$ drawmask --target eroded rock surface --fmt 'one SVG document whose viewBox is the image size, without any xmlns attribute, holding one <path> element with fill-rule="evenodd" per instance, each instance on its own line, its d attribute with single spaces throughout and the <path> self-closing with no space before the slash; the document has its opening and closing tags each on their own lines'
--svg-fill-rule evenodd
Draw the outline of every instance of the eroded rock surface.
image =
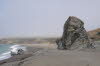
<svg viewBox="0 0 100 66">
<path fill-rule="evenodd" d="M 72 16 L 70 16 L 67 20 L 64 25 L 63 32 L 63 34 L 60 40 L 59 38 L 56 42 L 58 46 L 58 49 L 70 49 L 83 48 L 93 48 L 93 46 L 89 38 L 87 33 L 86 32 L 86 31 L 84 27 L 84 22 L 79 19 L 79 18 Z"/>
</svg>

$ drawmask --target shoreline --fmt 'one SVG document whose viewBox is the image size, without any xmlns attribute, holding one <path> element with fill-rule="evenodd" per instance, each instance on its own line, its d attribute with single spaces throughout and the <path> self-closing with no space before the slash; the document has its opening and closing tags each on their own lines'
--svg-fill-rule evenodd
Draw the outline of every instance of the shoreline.
<svg viewBox="0 0 100 66">
<path fill-rule="evenodd" d="M 55 44 L 23 44 L 23 46 L 26 46 L 28 50 L 26 51 L 26 55 L 20 56 L 20 57 L 18 56 L 14 58 L 12 58 L 10 59 L 14 61 L 6 60 L 10 62 L 5 63 L 5 62 L 2 64 L 0 66 L 67 66 L 65 65 L 72 66 L 100 66 L 100 61 L 99 63 L 100 59 L 100 56 L 99 58 L 100 54 L 100 43 L 95 43 L 97 44 L 96 48 L 97 46 L 97 49 L 81 50 L 80 51 L 76 50 L 59 50 L 57 49 L 57 45 Z M 18 60 L 15 60 L 16 59 Z"/>
<path fill-rule="evenodd" d="M 16 45 L 22 46 L 26 47 L 26 49 L 25 53 L 21 55 L 17 55 L 3 60 L 0 60 L 0 66 L 6 64 L 7 63 L 14 62 L 18 62 L 23 61 L 23 60 L 32 56 L 33 56 L 33 54 L 41 49 L 42 48 L 34 48 L 25 44 L 19 45 L 21 44 L 13 44 Z"/>
<path fill-rule="evenodd" d="M 5 47 L 7 46 L 4 45 L 6 44 L 1 44 L 4 46 L 5 46 L 4 48 L 7 49 L 7 50 L 0 54 L 0 61 L 11 58 L 11 53 L 10 55 L 11 51 L 17 53 L 17 49 L 24 49 L 22 50 L 26 51 L 26 47 L 18 44 L 12 44 L 14 45 L 10 44 L 7 44 L 10 46 L 6 48 Z"/>
</svg>

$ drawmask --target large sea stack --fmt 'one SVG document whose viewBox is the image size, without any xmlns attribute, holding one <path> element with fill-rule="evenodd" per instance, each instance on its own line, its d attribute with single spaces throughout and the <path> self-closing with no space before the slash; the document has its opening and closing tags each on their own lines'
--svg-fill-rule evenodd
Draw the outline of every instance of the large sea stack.
<svg viewBox="0 0 100 66">
<path fill-rule="evenodd" d="M 90 40 L 86 31 L 84 27 L 84 22 L 78 18 L 73 16 L 69 16 L 69 17 L 65 23 L 64 26 L 63 30 L 63 34 L 61 38 L 56 41 L 57 45 L 58 45 L 58 49 L 71 49 L 84 48 L 92 48 L 93 46 Z"/>
</svg>

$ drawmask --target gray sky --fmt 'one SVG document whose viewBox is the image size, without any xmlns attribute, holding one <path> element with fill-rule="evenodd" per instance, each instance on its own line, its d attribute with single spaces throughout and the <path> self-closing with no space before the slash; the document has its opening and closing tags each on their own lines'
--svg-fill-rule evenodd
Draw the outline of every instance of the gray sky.
<svg viewBox="0 0 100 66">
<path fill-rule="evenodd" d="M 76 16 L 83 20 L 85 23 L 85 28 L 88 30 L 97 29 L 95 28 L 100 28 L 100 0 L 0 0 L 0 37 L 9 37 L 20 36 L 18 37 L 27 36 L 33 37 L 36 36 L 61 36 L 61 35 L 63 31 L 63 25 L 69 16 Z"/>
</svg>

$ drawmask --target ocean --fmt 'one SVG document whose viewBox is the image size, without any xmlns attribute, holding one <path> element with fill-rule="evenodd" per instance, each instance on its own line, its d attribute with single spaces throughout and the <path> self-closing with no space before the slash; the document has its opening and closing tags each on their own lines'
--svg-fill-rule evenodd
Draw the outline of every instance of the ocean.
<svg viewBox="0 0 100 66">
<path fill-rule="evenodd" d="M 17 53 L 17 50 L 20 49 L 24 49 L 22 50 L 26 51 L 26 47 L 21 45 L 13 44 L 0 44 L 0 60 L 2 60 L 7 59 L 11 57 L 10 53 L 11 51 Z"/>
</svg>

